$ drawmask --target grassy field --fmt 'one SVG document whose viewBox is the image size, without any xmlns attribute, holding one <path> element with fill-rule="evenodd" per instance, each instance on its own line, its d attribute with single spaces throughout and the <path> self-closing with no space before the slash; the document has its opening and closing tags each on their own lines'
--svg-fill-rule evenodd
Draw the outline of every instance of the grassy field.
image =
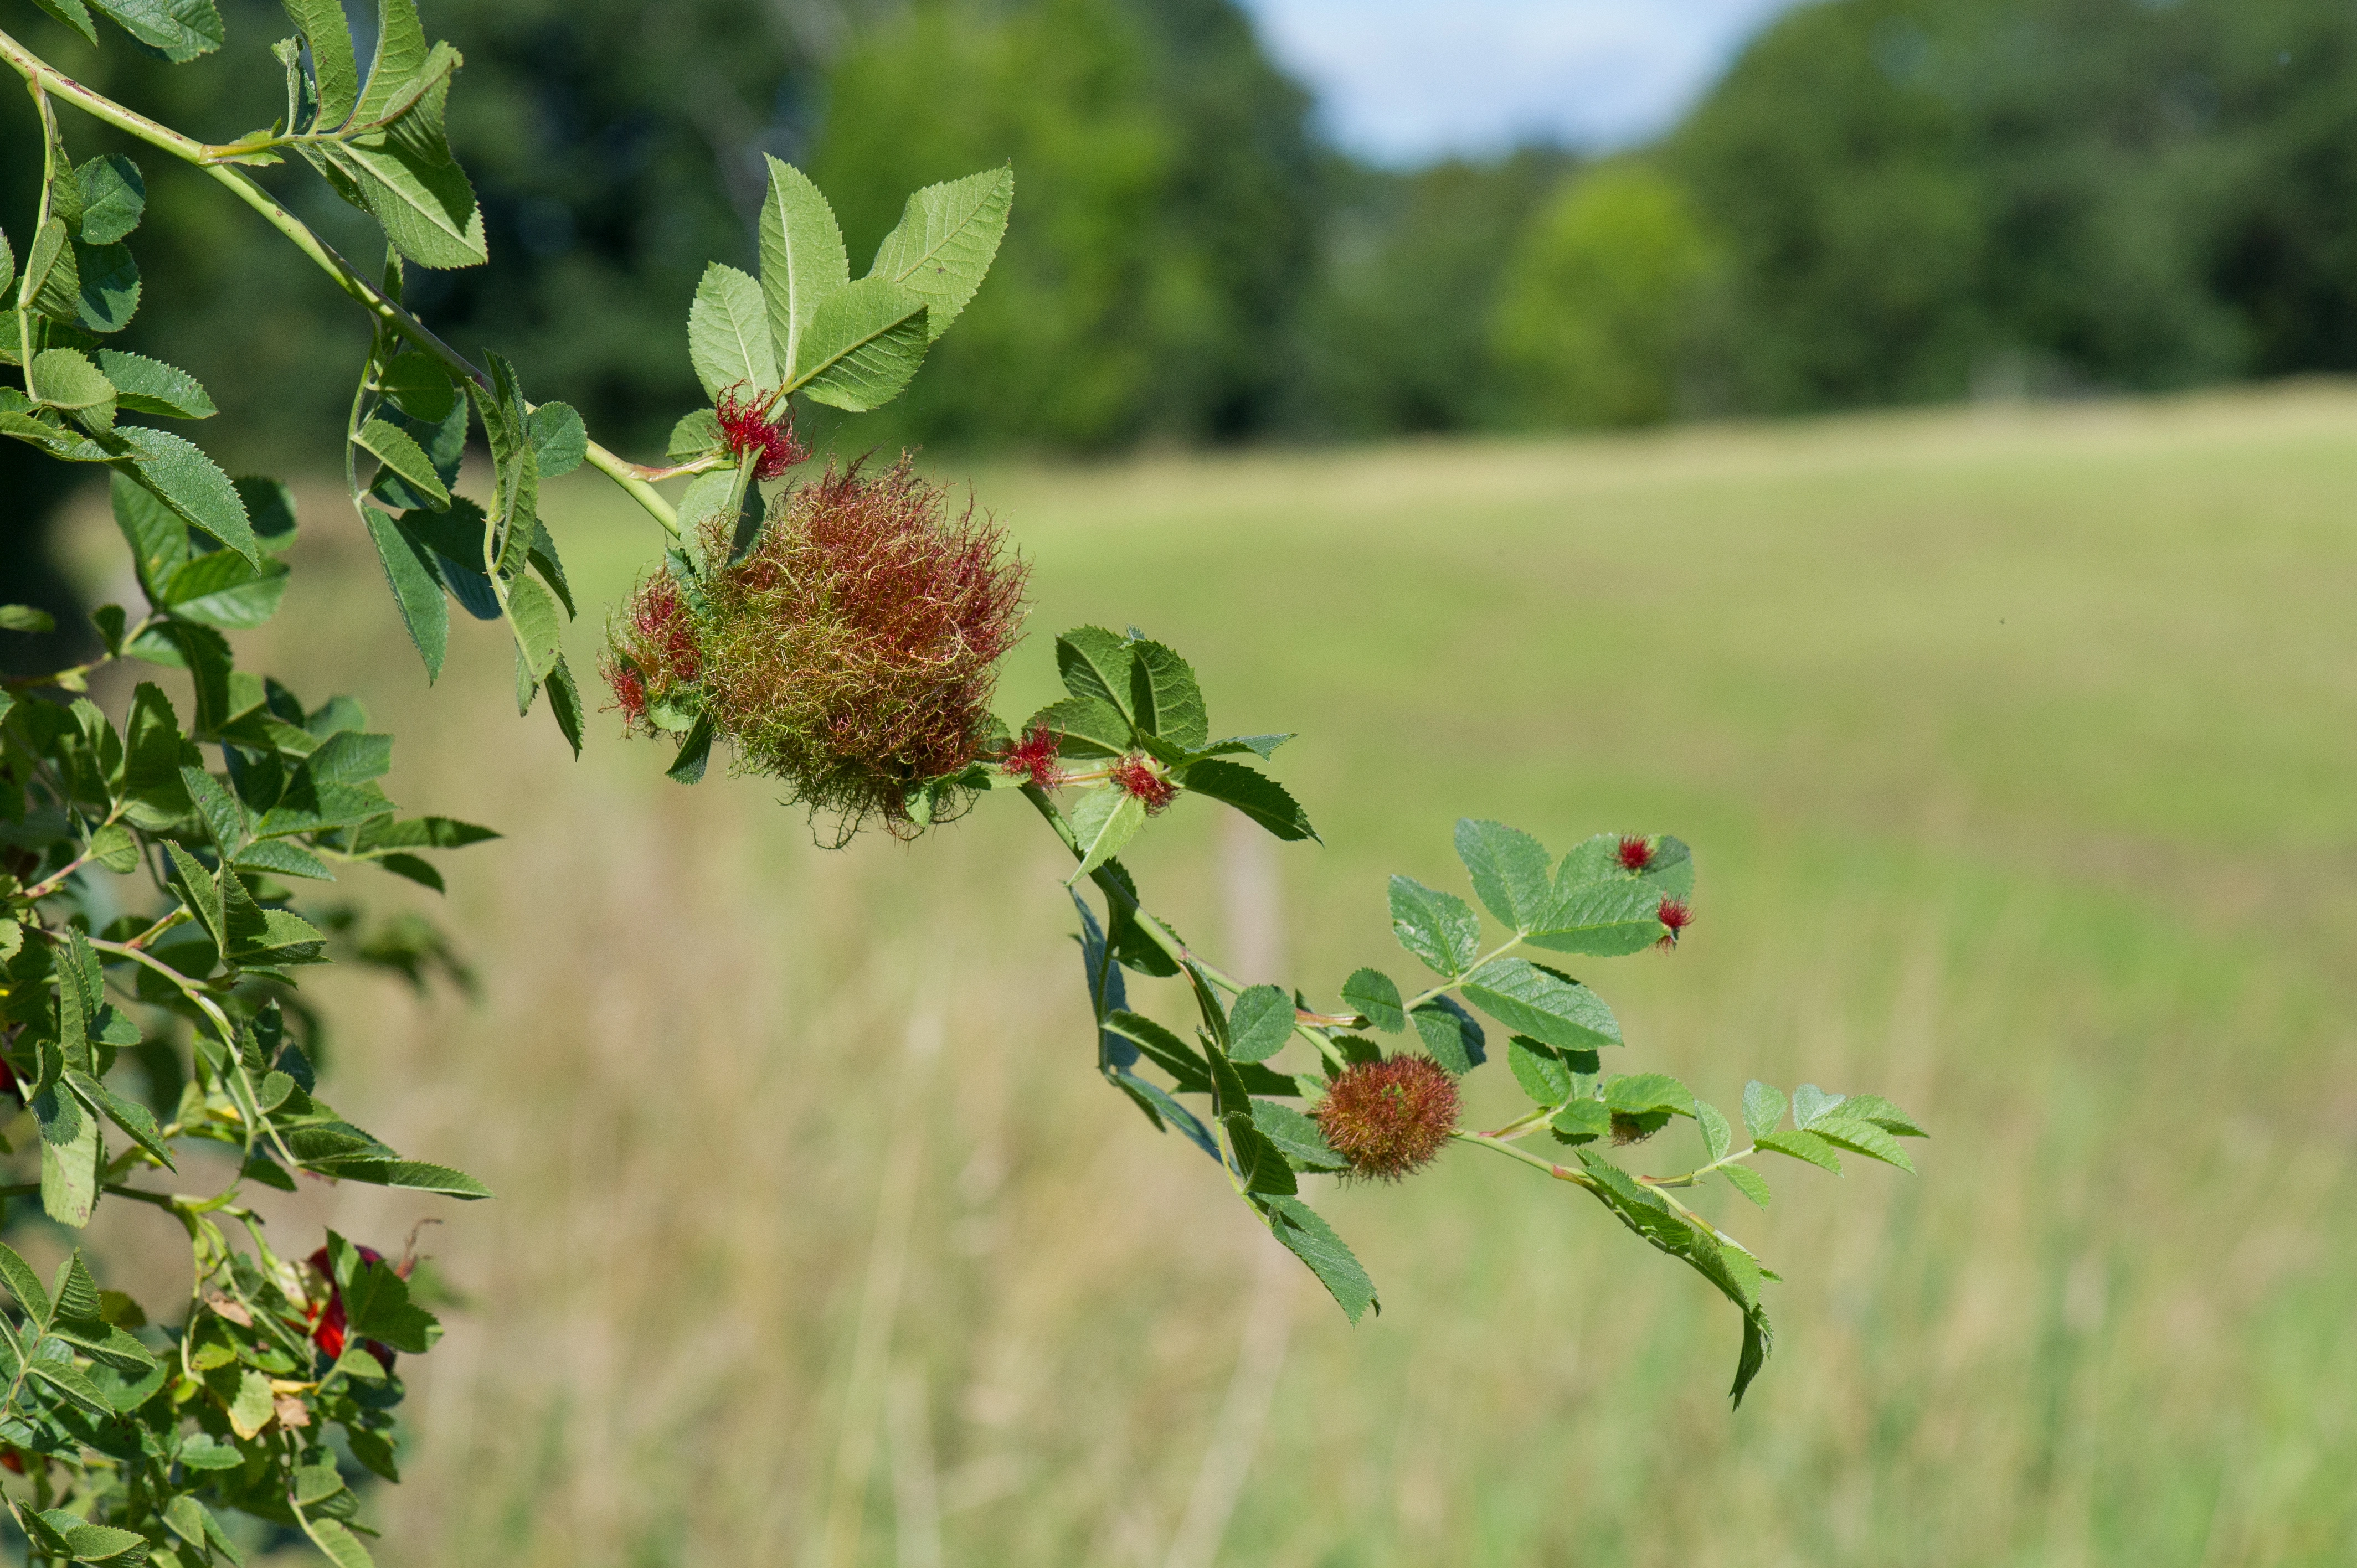
<svg viewBox="0 0 2357 1568">
<path fill-rule="evenodd" d="M 1913 1179 L 1857 1160 L 1846 1180 L 1787 1165 L 1766 1216 L 1717 1190 L 1711 1209 L 1779 1269 L 1780 1352 L 1740 1413 L 1725 1406 L 1738 1325 L 1725 1305 L 1573 1190 L 1468 1151 L 1399 1189 L 1319 1195 L 1383 1287 L 1384 1314 L 1354 1328 L 1258 1234 L 1210 1165 L 1095 1082 L 1054 846 L 1006 800 L 932 840 L 825 854 L 756 780 L 678 789 L 606 718 L 576 766 L 542 714 L 518 725 L 494 628 L 474 628 L 430 698 L 345 519 L 315 507 L 288 614 L 255 652 L 316 695 L 355 689 L 400 736 L 394 798 L 503 827 L 510 839 L 457 861 L 445 918 L 489 957 L 479 1006 L 344 977 L 337 1100 L 406 1150 L 481 1173 L 504 1200 L 448 1212 L 432 1245 L 468 1304 L 421 1362 L 407 1486 L 382 1494 L 389 1564 L 1132 1564 L 1157 1568 L 1240 1471 L 1221 1562 L 1317 1568 L 1446 1564 L 2328 1564 L 2357 1557 L 2357 1260 L 2347 1217 L 2357 1196 L 2357 393 L 2310 388 L 2210 401 L 1907 417 L 1548 445 L 1445 445 L 974 475 L 1036 566 L 1034 636 L 1013 658 L 1002 706 L 1017 715 L 1051 689 L 1051 632 L 1083 620 L 1137 624 L 1195 659 L 1222 730 L 1300 729 L 1278 767 L 1326 838 L 1277 853 L 1291 973 L 1329 996 L 1357 963 L 1400 964 L 1382 904 L 1388 872 L 1454 886 L 1453 819 L 1497 815 L 1559 843 L 1604 828 L 1677 832 L 1697 846 L 1700 919 L 1680 951 L 1584 966 L 1627 1028 L 1626 1066 L 1671 1069 L 1727 1107 L 1749 1076 L 1888 1093 L 1933 1127 Z M 1205 806 L 1177 811 L 1128 858 L 1153 898 L 1211 950 L 1223 945 L 1224 836 Z M 578 584 L 609 600 L 654 546 L 651 531 L 587 483 L 550 505 Z M 287 1209 L 395 1244 L 425 1205 L 353 1189 Z M 1497 1065 L 1469 1085 L 1482 1118 L 1517 1099 Z M 1671 1133 L 1652 1165 L 1677 1169 L 1692 1133 Z"/>
</svg>

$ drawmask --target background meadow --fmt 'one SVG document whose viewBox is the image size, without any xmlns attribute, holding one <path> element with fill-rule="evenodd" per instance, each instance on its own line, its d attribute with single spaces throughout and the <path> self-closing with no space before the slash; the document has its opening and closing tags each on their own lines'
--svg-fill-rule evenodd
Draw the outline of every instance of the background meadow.
<svg viewBox="0 0 2357 1568">
<path fill-rule="evenodd" d="M 381 877 L 333 892 L 428 908 L 485 952 L 479 1001 L 339 973 L 328 1093 L 401 1147 L 479 1173 L 501 1201 L 466 1208 L 371 1188 L 266 1195 L 288 1235 L 326 1221 L 391 1249 L 419 1218 L 454 1303 L 443 1345 L 414 1361 L 405 1486 L 377 1492 L 393 1563 L 1194 1563 L 1289 1564 L 2233 1564 L 2345 1562 L 2357 1536 L 2352 1192 L 2357 667 L 2346 650 L 2357 392 L 2298 386 L 2172 401 L 1918 413 L 1603 437 L 1433 442 L 1342 453 L 1151 456 L 1091 466 L 947 463 L 1035 562 L 1033 635 L 1011 660 L 1000 708 L 1018 717 L 1052 689 L 1051 633 L 1088 619 L 1136 624 L 1193 657 L 1222 726 L 1303 731 L 1277 765 L 1326 841 L 1244 855 L 1209 804 L 1183 803 L 1125 858 L 1191 939 L 1332 994 L 1352 966 L 1392 961 L 1384 875 L 1456 886 L 1452 820 L 1495 815 L 1561 844 L 1598 830 L 1675 831 L 1696 846 L 1699 920 L 1678 952 L 1587 964 L 1643 1065 L 1732 1107 L 1747 1075 L 1888 1093 L 1933 1129 L 1912 1178 L 1857 1160 L 1845 1181 L 1781 1161 L 1767 1215 L 1717 1189 L 1709 1209 L 1792 1279 L 1771 1292 L 1781 1348 L 1740 1413 L 1725 1408 L 1738 1326 L 1726 1305 L 1577 1192 L 1466 1150 L 1400 1188 L 1317 1195 L 1382 1286 L 1384 1313 L 1354 1329 L 1236 1206 L 1208 1163 L 1097 1083 L 1055 846 L 1005 799 L 910 847 L 877 839 L 829 854 L 754 780 L 678 787 L 605 715 L 577 765 L 544 717 L 516 721 L 497 628 L 471 628 L 430 695 L 350 520 L 324 494 L 307 509 L 288 610 L 248 645 L 317 694 L 353 690 L 400 739 L 392 795 L 511 835 L 453 862 L 447 903 Z M 586 598 L 616 600 L 656 546 L 649 526 L 584 481 L 546 507 Z M 63 554 L 98 575 L 120 558 L 101 509 L 70 512 Z M 1472 1115 L 1493 1125 L 1519 1098 L 1499 1062 L 1469 1080 Z M 468 1105 L 496 1091 L 533 1108 L 497 1144 L 481 1140 Z M 1257 876 L 1277 889 L 1281 937 L 1230 893 Z M 92 1232 L 117 1268 L 135 1265 L 120 1206 Z M 1684 1123 L 1643 1152 L 1663 1172 L 1692 1163 Z M 1179 1023 L 1181 994 L 1140 982 L 1138 1004 Z"/>
</svg>

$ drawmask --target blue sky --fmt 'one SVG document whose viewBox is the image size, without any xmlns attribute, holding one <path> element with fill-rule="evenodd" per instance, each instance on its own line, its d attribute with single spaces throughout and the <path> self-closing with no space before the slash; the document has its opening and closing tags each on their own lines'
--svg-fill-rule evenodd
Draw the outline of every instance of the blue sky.
<svg viewBox="0 0 2357 1568">
<path fill-rule="evenodd" d="M 1795 0 L 1244 0 L 1272 53 L 1318 94 L 1322 124 L 1340 145 L 1381 162 L 1413 163 L 1448 153 L 1489 153 L 1527 139 L 1548 138 L 1591 149 L 1639 142 L 1671 124 L 1764 22 Z"/>
</svg>

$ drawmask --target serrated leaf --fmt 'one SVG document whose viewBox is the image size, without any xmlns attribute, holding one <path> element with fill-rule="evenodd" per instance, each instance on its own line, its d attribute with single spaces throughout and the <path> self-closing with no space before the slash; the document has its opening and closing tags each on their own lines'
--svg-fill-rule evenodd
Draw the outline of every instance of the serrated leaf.
<svg viewBox="0 0 2357 1568">
<path fill-rule="evenodd" d="M 1810 1132 L 1830 1143 L 1913 1174 L 1915 1169 L 1910 1159 L 1891 1133 L 1869 1122 L 1843 1115 L 1820 1116 L 1810 1123 Z"/>
<path fill-rule="evenodd" d="M 124 445 L 139 482 L 183 519 L 260 568 L 262 553 L 240 496 L 226 476 L 201 450 L 178 436 L 153 428 L 127 426 L 116 431 L 113 438 Z"/>
<path fill-rule="evenodd" d="M 560 651 L 563 625 L 562 611 L 554 593 L 536 578 L 524 575 L 507 585 L 507 610 L 519 647 L 535 682 L 544 679 L 553 668 Z"/>
<path fill-rule="evenodd" d="M 1004 235 L 1013 194 L 1013 169 L 1006 166 L 920 189 L 909 198 L 900 222 L 880 245 L 870 275 L 888 280 L 920 297 L 928 306 L 928 338 L 937 340 L 966 306 L 985 276 Z"/>
<path fill-rule="evenodd" d="M 1775 1129 L 1782 1119 L 1786 1107 L 1785 1096 L 1772 1086 L 1756 1080 L 1747 1083 L 1742 1101 L 1743 1116 L 1748 1130 L 1755 1140 Z"/>
<path fill-rule="evenodd" d="M 1738 1191 L 1761 1209 L 1769 1208 L 1770 1202 L 1770 1186 L 1763 1177 L 1747 1166 L 1731 1165 L 1720 1167 L 1719 1173 Z"/>
<path fill-rule="evenodd" d="M 326 864 L 309 852 L 284 838 L 274 838 L 249 844 L 236 854 L 235 865 L 240 869 L 323 881 L 333 881 L 335 876 Z"/>
<path fill-rule="evenodd" d="M 403 414 L 430 426 L 437 426 L 448 418 L 463 394 L 448 371 L 434 357 L 414 349 L 402 352 L 379 367 L 376 375 L 376 387 Z M 289 4 L 333 5 L 334 0 L 288 0 Z"/>
<path fill-rule="evenodd" d="M 85 245 L 76 242 L 71 247 L 77 285 L 74 320 L 94 333 L 108 334 L 123 330 L 135 317 L 142 298 L 143 287 L 135 257 L 127 246 L 118 243 L 100 246 Z"/>
<path fill-rule="evenodd" d="M 37 1274 L 19 1254 L 4 1243 L 0 1243 L 0 1281 L 38 1328 L 46 1328 L 52 1317 L 54 1309 L 49 1294 Z"/>
<path fill-rule="evenodd" d="M 1263 1199 L 1262 1206 L 1270 1218 L 1272 1232 L 1310 1269 L 1344 1311 L 1348 1320 L 1354 1325 L 1370 1306 L 1381 1312 L 1376 1288 L 1353 1253 L 1320 1216 L 1297 1197 L 1279 1197 Z"/>
<path fill-rule="evenodd" d="M 1598 957 L 1623 956 L 1651 948 L 1667 933 L 1658 917 L 1662 895 L 1639 881 L 1623 880 L 1558 889 L 1548 897 L 1524 938 L 1532 946 L 1548 950 Z"/>
<path fill-rule="evenodd" d="M 1462 983 L 1465 998 L 1513 1029 L 1564 1049 L 1584 1049 L 1622 1044 L 1621 1033 L 1609 1008 L 1592 990 L 1567 977 L 1515 957 L 1491 960 Z"/>
<path fill-rule="evenodd" d="M 1690 1115 L 1694 1114 L 1695 1101 L 1687 1088 L 1676 1079 L 1666 1074 L 1652 1073 L 1613 1077 L 1604 1087 L 1604 1103 L 1612 1111 L 1631 1114 L 1665 1111 Z"/>
<path fill-rule="evenodd" d="M 683 464 L 726 452 L 725 438 L 715 410 L 705 408 L 693 411 L 675 423 L 666 444 L 666 457 L 673 463 Z"/>
<path fill-rule="evenodd" d="M 151 1112 L 144 1106 L 117 1095 L 102 1081 L 87 1074 L 70 1070 L 63 1075 L 66 1082 L 92 1112 L 104 1114 L 167 1168 L 178 1169 Z"/>
<path fill-rule="evenodd" d="M 1461 1076 L 1486 1061 L 1486 1037 L 1477 1020 L 1452 1000 L 1445 996 L 1429 999 L 1410 1011 L 1409 1017 L 1430 1056 L 1451 1074 Z"/>
<path fill-rule="evenodd" d="M 451 1167 L 422 1162 L 393 1160 L 350 1160 L 335 1162 L 331 1173 L 339 1180 L 436 1193 L 466 1199 L 484 1199 L 495 1197 L 494 1192 L 478 1179 Z"/>
<path fill-rule="evenodd" d="M 1181 656 L 1161 643 L 1141 640 L 1132 643 L 1131 712 L 1136 715 L 1137 728 L 1189 752 L 1202 746 L 1208 735 L 1207 709 L 1191 666 Z"/>
<path fill-rule="evenodd" d="M 362 509 L 366 526 L 404 627 L 426 668 L 430 682 L 437 678 L 447 650 L 448 620 L 442 587 L 430 563 L 430 551 L 393 517 L 372 507 Z"/>
<path fill-rule="evenodd" d="M 1133 703 L 1133 652 L 1131 641 L 1101 627 L 1085 626 L 1068 630 L 1055 640 L 1060 676 L 1072 698 L 1094 698 L 1113 707 L 1133 725 L 1136 717 Z"/>
<path fill-rule="evenodd" d="M 674 781 L 692 786 L 700 780 L 706 768 L 715 735 L 714 725 L 708 714 L 698 716 L 687 733 L 665 775 Z"/>
<path fill-rule="evenodd" d="M 1442 977 L 1455 979 L 1466 973 L 1480 951 L 1480 927 L 1471 908 L 1453 895 L 1430 888 L 1408 877 L 1395 875 L 1390 879 L 1388 895 L 1394 931 L 1403 946 Z"/>
<path fill-rule="evenodd" d="M 1508 929 L 1525 933 L 1539 925 L 1553 902 L 1552 863 L 1542 843 L 1531 835 L 1495 822 L 1460 819 L 1455 829 L 1455 848 L 1483 906 Z"/>
<path fill-rule="evenodd" d="M 575 469 L 586 459 L 587 438 L 585 423 L 577 410 L 563 401 L 553 401 L 534 406 L 530 416 L 531 441 L 534 449 L 538 476 L 543 479 L 560 478 Z M 544 528 L 540 538 L 548 539 Z"/>
<path fill-rule="evenodd" d="M 189 560 L 172 574 L 156 602 L 178 618 L 221 629 L 247 629 L 265 624 L 282 603 L 288 581 L 288 569 L 284 562 L 268 558 L 260 571 L 230 551 L 211 551 Z"/>
<path fill-rule="evenodd" d="M 1508 1047 L 1508 1065 L 1518 1085 L 1535 1104 L 1544 1107 L 1562 1106 L 1573 1090 L 1572 1072 L 1553 1046 L 1520 1035 L 1511 1037 Z"/>
<path fill-rule="evenodd" d="M 68 1362 L 53 1361 L 36 1356 L 27 1364 L 31 1375 L 62 1395 L 73 1405 L 94 1416 L 110 1419 L 114 1413 L 112 1405 L 86 1374 Z"/>
<path fill-rule="evenodd" d="M 29 633 L 46 633 L 55 629 L 55 618 L 49 612 L 29 606 L 12 604 L 0 606 L 0 629 Z"/>
<path fill-rule="evenodd" d="M 448 504 L 450 494 L 425 452 L 407 434 L 373 414 L 352 439 L 354 444 L 376 457 L 437 510 Z"/>
<path fill-rule="evenodd" d="M 97 1201 L 106 1147 L 96 1119 L 87 1114 L 73 1116 L 71 1135 L 53 1142 L 48 1125 L 44 1125 L 40 1151 L 40 1187 L 44 1211 L 54 1221 L 79 1229 L 88 1224 Z M 53 1090 L 40 1099 L 54 1099 L 59 1091 Z"/>
<path fill-rule="evenodd" d="M 1252 1114 L 1258 1131 L 1286 1158 L 1303 1170 L 1333 1171 L 1345 1168 L 1349 1163 L 1330 1147 L 1315 1120 L 1291 1107 L 1255 1098 L 1252 1102 Z"/>
<path fill-rule="evenodd" d="M 1897 1136 L 1928 1138 L 1929 1134 L 1909 1115 L 1888 1100 L 1877 1095 L 1861 1094 L 1849 1096 L 1840 1108 L 1843 1117 L 1868 1122 Z"/>
<path fill-rule="evenodd" d="M 1769 1133 L 1756 1136 L 1755 1143 L 1760 1148 L 1771 1150 L 1821 1167 L 1837 1176 L 1841 1174 L 1840 1161 L 1831 1144 L 1813 1132 L 1794 1130 Z"/>
<path fill-rule="evenodd" d="M 1387 1033 L 1400 1033 L 1407 1023 L 1400 991 L 1387 974 L 1372 968 L 1361 968 L 1354 972 L 1343 985 L 1340 997 L 1345 1006 L 1365 1017 L 1372 1026 Z"/>
<path fill-rule="evenodd" d="M 302 36 L 311 53 L 313 81 L 317 104 L 317 124 L 323 129 L 340 126 L 350 116 L 358 98 L 359 76 L 356 57 L 341 0 L 281 0 L 287 16 Z"/>
<path fill-rule="evenodd" d="M 222 22 L 211 0 L 89 0 L 89 4 L 173 63 L 184 63 L 220 48 L 225 38 Z"/>
<path fill-rule="evenodd" d="M 89 245 L 111 245 L 126 238 L 141 223 L 145 199 L 144 177 L 134 161 L 119 154 L 89 159 L 74 171 L 82 204 L 78 238 Z"/>
<path fill-rule="evenodd" d="M 1794 1090 L 1792 1096 L 1792 1111 L 1795 1127 L 1810 1130 L 1820 1120 L 1833 1113 L 1845 1101 L 1845 1096 L 1825 1091 L 1812 1084 L 1802 1084 Z"/>
<path fill-rule="evenodd" d="M 412 263 L 434 269 L 461 269 L 482 264 L 489 260 L 480 209 L 468 177 L 455 162 L 438 162 L 398 138 L 389 138 L 382 145 L 372 147 L 352 142 L 331 143 L 320 154 L 345 177 L 393 245 Z"/>
<path fill-rule="evenodd" d="M 716 401 L 732 388 L 748 388 L 744 402 L 778 387 L 780 381 L 767 307 L 759 282 L 739 271 L 716 263 L 707 267 L 691 306 L 688 333 L 691 359 L 707 397 Z"/>
<path fill-rule="evenodd" d="M 439 1326 L 433 1316 L 411 1303 L 409 1287 L 389 1262 L 367 1261 L 343 1238 L 330 1230 L 328 1243 L 332 1270 L 346 1309 L 350 1332 L 353 1337 L 379 1340 L 396 1351 L 419 1354 L 427 1350 L 439 1335 Z"/>
<path fill-rule="evenodd" d="M 1121 756 L 1135 747 L 1136 738 L 1127 720 L 1113 705 L 1094 697 L 1068 697 L 1040 711 L 1037 716 L 1067 744 L 1059 746 L 1062 755 Z"/>
<path fill-rule="evenodd" d="M 50 349 L 36 354 L 31 366 L 31 382 L 42 403 L 63 409 L 82 410 L 114 402 L 115 388 L 88 356 L 72 349 Z"/>
<path fill-rule="evenodd" d="M 360 1541 L 341 1523 L 332 1519 L 306 1519 L 306 1528 L 312 1540 L 337 1568 L 374 1568 L 373 1559 Z"/>
<path fill-rule="evenodd" d="M 798 345 L 798 368 L 789 383 L 811 400 L 852 412 L 866 412 L 888 403 L 905 388 L 921 364 L 927 341 L 925 306 L 917 297 L 880 279 L 868 278 L 848 285 L 820 301 Z"/>
<path fill-rule="evenodd" d="M 130 412 L 163 417 L 199 419 L 211 417 L 218 410 L 203 387 L 191 376 L 175 367 L 139 354 L 102 348 L 95 351 L 99 368 L 113 386 L 118 407 Z"/>
<path fill-rule="evenodd" d="M 1082 857 L 1066 885 L 1071 886 L 1120 852 L 1145 824 L 1146 805 L 1136 797 L 1109 786 L 1085 790 L 1069 812 L 1069 820 Z"/>
<path fill-rule="evenodd" d="M 1275 985 L 1254 985 L 1239 993 L 1230 1012 L 1227 1054 L 1232 1062 L 1262 1062 L 1281 1050 L 1292 1036 L 1295 1017 L 1294 1003 Z"/>
<path fill-rule="evenodd" d="M 58 322 L 73 323 L 79 318 L 81 285 L 75 253 L 63 221 L 53 215 L 36 230 L 20 284 L 20 298 L 29 294 L 28 309 Z"/>
<path fill-rule="evenodd" d="M 94 23 L 81 0 L 34 0 L 35 4 L 47 14 L 81 35 L 86 42 L 94 46 L 99 42 Z"/>
<path fill-rule="evenodd" d="M 767 160 L 770 180 L 760 220 L 760 283 L 777 371 L 790 384 L 800 384 L 815 364 L 806 345 L 819 305 L 849 286 L 848 261 L 835 216 L 820 190 L 800 170 L 770 156 Z"/>
<path fill-rule="evenodd" d="M 1178 1036 L 1149 1017 L 1118 1007 L 1108 1013 L 1104 1028 L 1133 1044 L 1171 1077 L 1180 1092 L 1210 1092 L 1211 1083 L 1209 1067 L 1202 1056 Z"/>
<path fill-rule="evenodd" d="M 1282 842 L 1315 840 L 1318 835 L 1302 809 L 1281 785 L 1246 766 L 1216 758 L 1188 763 L 1178 777 L 1185 789 L 1231 805 Z"/>
<path fill-rule="evenodd" d="M 1725 1157 L 1732 1146 L 1732 1128 L 1724 1114 L 1707 1101 L 1695 1101 L 1694 1114 L 1704 1138 L 1708 1160 L 1714 1163 Z"/>
</svg>

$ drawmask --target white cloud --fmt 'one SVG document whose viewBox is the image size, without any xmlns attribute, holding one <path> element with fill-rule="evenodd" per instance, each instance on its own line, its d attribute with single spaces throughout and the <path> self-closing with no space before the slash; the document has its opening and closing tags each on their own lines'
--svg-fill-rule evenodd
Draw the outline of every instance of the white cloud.
<svg viewBox="0 0 2357 1568">
<path fill-rule="evenodd" d="M 1322 126 L 1341 146 L 1384 162 L 1413 162 L 1445 154 L 1490 152 L 1534 137 L 1599 148 L 1641 141 L 1672 124 L 1763 21 L 1795 0 L 1244 0 L 1273 54 L 1318 92 Z"/>
</svg>

